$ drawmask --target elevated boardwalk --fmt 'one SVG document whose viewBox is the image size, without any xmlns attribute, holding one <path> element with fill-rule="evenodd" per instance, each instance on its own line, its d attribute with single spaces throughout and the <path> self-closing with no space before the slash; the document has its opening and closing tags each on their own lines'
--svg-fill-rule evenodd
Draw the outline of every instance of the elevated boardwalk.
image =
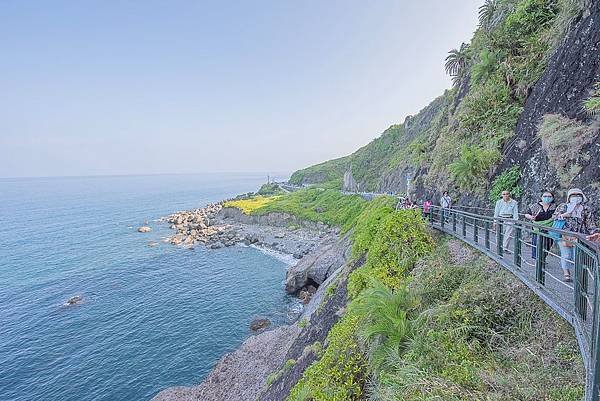
<svg viewBox="0 0 600 401">
<path fill-rule="evenodd" d="M 574 259 L 570 261 L 561 257 L 555 239 L 561 235 L 573 236 L 573 233 L 535 225 L 527 222 L 509 220 L 453 209 L 443 209 L 437 206 L 432 206 L 428 215 L 431 226 L 435 229 L 451 235 L 474 247 L 510 271 L 574 327 L 586 369 L 586 401 L 600 401 L 600 364 L 598 351 L 599 339 L 599 301 L 600 283 L 598 279 L 599 257 L 598 247 L 588 241 L 582 236 L 578 236 L 574 246 Z M 571 270 L 572 282 L 565 282 L 561 265 L 561 259 L 569 266 Z M 508 231 L 510 239 L 504 248 L 504 236 Z"/>
</svg>

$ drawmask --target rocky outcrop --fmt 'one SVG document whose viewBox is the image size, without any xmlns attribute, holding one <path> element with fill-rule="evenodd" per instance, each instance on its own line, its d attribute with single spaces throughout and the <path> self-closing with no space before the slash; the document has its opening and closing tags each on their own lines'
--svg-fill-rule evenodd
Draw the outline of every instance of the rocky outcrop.
<svg viewBox="0 0 600 401">
<path fill-rule="evenodd" d="M 323 244 L 313 252 L 301 260 L 294 266 L 288 269 L 286 276 L 286 292 L 295 294 L 309 285 L 314 285 L 317 287 L 323 283 L 328 276 L 340 266 L 343 265 L 349 256 L 349 239 L 346 235 L 344 238 L 338 240 L 333 238 Z"/>
<path fill-rule="evenodd" d="M 258 331 L 264 329 L 269 326 L 271 325 L 271 321 L 269 319 L 265 318 L 254 318 L 250 324 L 250 329 L 253 331 Z"/>
<path fill-rule="evenodd" d="M 72 306 L 77 305 L 83 303 L 84 299 L 82 295 L 77 295 L 70 297 L 65 303 L 64 305 L 67 306 Z"/>
<path fill-rule="evenodd" d="M 352 169 L 351 165 L 350 165 L 344 174 L 343 179 L 343 191 L 354 192 L 358 191 L 358 186 L 352 174 Z"/>
<path fill-rule="evenodd" d="M 197 242 L 208 244 L 213 239 L 225 231 L 228 227 L 212 224 L 212 220 L 219 212 L 222 208 L 222 203 L 217 204 L 210 204 L 205 207 L 188 211 L 181 211 L 162 218 L 161 221 L 167 221 L 172 229 L 176 230 L 176 234 L 167 239 L 173 244 L 178 245 L 182 244 L 191 246 Z"/>
<path fill-rule="evenodd" d="M 257 399 L 259 401 L 283 401 L 287 399 L 291 390 L 300 379 L 303 373 L 317 358 L 317 354 L 320 347 L 325 342 L 327 335 L 332 327 L 338 321 L 345 311 L 347 299 L 347 278 L 349 273 L 364 263 L 364 258 L 339 267 L 333 275 L 320 287 L 299 320 L 305 322 L 305 326 L 290 345 L 284 360 L 294 360 L 295 364 L 289 370 L 281 366 L 276 372 L 280 372 L 269 386 L 266 386 Z"/>
</svg>

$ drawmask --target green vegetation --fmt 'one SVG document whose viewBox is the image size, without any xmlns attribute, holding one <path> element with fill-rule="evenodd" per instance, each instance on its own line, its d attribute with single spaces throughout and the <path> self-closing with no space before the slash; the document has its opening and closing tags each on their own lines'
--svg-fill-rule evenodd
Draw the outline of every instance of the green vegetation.
<svg viewBox="0 0 600 401">
<path fill-rule="evenodd" d="M 589 115 L 593 116 L 600 115 L 600 81 L 595 86 L 595 92 L 591 95 L 589 99 L 584 102 L 584 108 Z"/>
<path fill-rule="evenodd" d="M 364 264 L 350 273 L 348 281 L 349 301 L 346 312 L 328 334 L 325 345 L 313 351 L 320 357 L 304 373 L 292 390 L 288 401 L 383 400 L 509 400 L 578 400 L 582 398 L 584 369 L 571 328 L 507 272 L 498 268 L 481 255 L 455 248 L 463 246 L 454 241 L 442 240 L 435 244 L 418 212 L 413 210 L 395 211 L 392 198 L 382 197 L 362 205 L 359 216 L 339 211 L 348 221 L 338 220 L 343 225 L 352 222 L 353 259 L 365 258 Z M 518 170 L 510 169 L 500 176 L 504 182 L 512 182 L 518 175 Z M 303 199 L 305 195 L 294 195 Z"/>
<path fill-rule="evenodd" d="M 542 141 L 542 147 L 547 154 L 550 164 L 556 169 L 558 177 L 562 186 L 567 187 L 573 178 L 577 176 L 581 171 L 582 167 L 582 163 L 589 160 L 591 154 L 581 151 L 584 147 L 593 142 L 598 135 L 597 131 L 592 127 L 559 115 L 552 114 L 543 116 L 539 129 L 538 135 Z"/>
<path fill-rule="evenodd" d="M 288 359 L 285 363 L 283 367 L 279 370 L 269 375 L 266 380 L 267 386 L 271 386 L 273 382 L 274 382 L 280 378 L 285 372 L 289 370 L 295 366 L 296 362 L 294 359 Z"/>
<path fill-rule="evenodd" d="M 363 394 L 363 385 L 366 363 L 363 354 L 359 348 L 358 340 L 355 330 L 359 318 L 354 314 L 350 313 L 344 316 L 330 331 L 327 337 L 327 347 L 324 351 L 322 357 L 305 371 L 302 378 L 291 391 L 288 400 L 295 401 L 319 400 L 323 401 L 352 400 L 359 400 Z"/>
<path fill-rule="evenodd" d="M 475 146 L 469 147 L 464 144 L 461 150 L 459 159 L 450 164 L 449 169 L 460 188 L 467 189 L 474 187 L 480 188 L 485 187 L 483 179 L 484 175 L 499 158 L 498 150 L 491 150 Z M 475 183 L 481 184 L 476 186 Z"/>
<path fill-rule="evenodd" d="M 489 199 L 493 204 L 499 199 L 502 191 L 509 190 L 513 198 L 520 198 L 523 193 L 523 188 L 519 183 L 521 176 L 520 168 L 517 165 L 511 168 L 506 170 L 495 178 L 492 184 L 489 195 Z"/>
<path fill-rule="evenodd" d="M 247 214 L 251 214 L 258 210 L 275 201 L 280 198 L 278 196 L 268 197 L 258 196 L 250 197 L 250 198 L 228 201 L 223 204 L 224 207 L 231 207 L 240 209 L 243 213 Z"/>
<path fill-rule="evenodd" d="M 278 184 L 274 183 L 267 183 L 262 185 L 257 193 L 258 195 L 265 196 L 269 196 L 280 195 L 286 193 L 279 186 Z"/>
<path fill-rule="evenodd" d="M 377 281 L 392 289 L 399 289 L 417 260 L 431 250 L 432 243 L 425 224 L 421 218 L 421 213 L 417 210 L 407 210 L 402 212 L 393 211 L 379 219 L 382 213 L 380 211 L 372 212 L 374 216 L 370 215 L 369 211 L 358 220 L 367 220 L 378 219 L 377 224 L 370 225 L 366 223 L 363 227 L 357 226 L 355 235 L 367 236 L 359 231 L 364 228 L 368 233 L 373 233 L 369 242 L 366 252 L 366 261 L 364 265 L 354 271 L 350 276 L 348 286 L 348 291 L 351 298 L 358 296 L 362 291 L 373 286 Z M 354 254 L 360 253 L 359 249 L 353 249 Z M 364 247 L 360 242 L 355 247 Z"/>
<path fill-rule="evenodd" d="M 340 226 L 344 232 L 351 228 L 367 203 L 363 198 L 357 195 L 348 196 L 339 192 L 339 190 L 316 188 L 308 188 L 299 190 L 278 198 L 260 208 L 254 210 L 253 212 L 260 215 L 272 212 L 284 212 L 292 214 L 304 220 L 315 221 L 320 221 L 333 226 Z"/>
<path fill-rule="evenodd" d="M 464 79 L 469 65 L 471 56 L 470 51 L 469 45 L 465 43 L 462 43 L 459 49 L 455 49 L 451 50 L 446 58 L 445 68 L 447 73 L 453 78 L 453 82 L 455 85 L 460 83 Z"/>
<path fill-rule="evenodd" d="M 404 400 L 408 401 L 435 400 L 580 400 L 583 395 L 584 369 L 571 328 L 523 286 L 514 285 L 515 279 L 507 272 L 496 267 L 483 256 L 471 255 L 465 260 L 448 260 L 453 253 L 449 242 L 442 241 L 418 269 L 414 271 L 408 288 L 409 294 L 421 300 L 417 311 L 413 311 L 408 324 L 415 333 L 402 345 L 402 352 L 390 353 L 377 372 L 377 378 L 368 390 L 374 400 Z"/>
</svg>

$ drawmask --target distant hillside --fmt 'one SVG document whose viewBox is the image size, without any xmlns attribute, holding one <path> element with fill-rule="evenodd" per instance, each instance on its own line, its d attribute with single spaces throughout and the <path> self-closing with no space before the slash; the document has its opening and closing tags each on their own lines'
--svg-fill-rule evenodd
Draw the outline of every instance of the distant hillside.
<svg viewBox="0 0 600 401">
<path fill-rule="evenodd" d="M 407 180 L 411 181 L 411 192 L 418 198 L 436 195 L 445 189 L 461 196 L 463 202 L 486 204 L 502 188 L 509 187 L 526 201 L 536 198 L 544 186 L 560 192 L 571 186 L 580 186 L 596 200 L 600 199 L 600 2 L 584 0 L 487 0 L 480 9 L 480 23 L 471 41 L 450 52 L 446 61 L 446 69 L 453 78 L 454 86 L 414 116 L 407 117 L 403 123 L 391 126 L 379 137 L 350 155 L 296 171 L 289 180 L 295 184 L 328 182 L 341 184 L 344 172 L 349 171 L 362 190 L 406 192 Z"/>
</svg>

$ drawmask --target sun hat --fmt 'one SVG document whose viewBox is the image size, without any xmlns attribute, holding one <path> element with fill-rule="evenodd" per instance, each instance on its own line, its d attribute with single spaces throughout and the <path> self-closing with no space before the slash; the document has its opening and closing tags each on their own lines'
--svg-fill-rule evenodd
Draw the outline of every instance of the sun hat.
<svg viewBox="0 0 600 401">
<path fill-rule="evenodd" d="M 571 196 L 574 195 L 581 195 L 583 198 L 583 202 L 587 202 L 587 198 L 581 189 L 577 188 L 573 188 L 569 190 L 567 194 L 567 202 Z"/>
</svg>

